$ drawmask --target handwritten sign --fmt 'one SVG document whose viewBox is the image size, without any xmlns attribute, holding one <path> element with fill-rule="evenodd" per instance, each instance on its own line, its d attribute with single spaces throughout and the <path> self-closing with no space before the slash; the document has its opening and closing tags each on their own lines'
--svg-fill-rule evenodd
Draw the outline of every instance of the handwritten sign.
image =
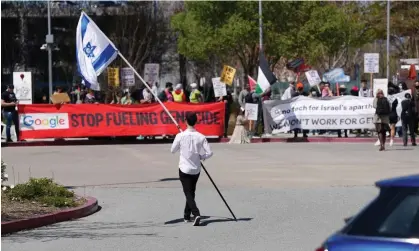
<svg viewBox="0 0 419 251">
<path fill-rule="evenodd" d="M 127 67 L 125 68 L 121 68 L 121 80 L 122 84 L 124 87 L 128 87 L 135 86 L 135 77 L 134 72 L 131 68 Z"/>
<path fill-rule="evenodd" d="M 31 72 L 13 72 L 13 84 L 15 88 L 14 90 L 15 92 L 16 97 L 20 104 L 32 104 L 32 76 Z"/>
<path fill-rule="evenodd" d="M 256 121 L 258 116 L 258 104 L 248 103 L 246 103 L 245 106 L 245 117 L 249 120 Z"/>
<path fill-rule="evenodd" d="M 321 81 L 321 79 L 317 71 L 315 70 L 311 70 L 306 72 L 305 73 L 306 77 L 310 85 L 310 86 L 314 86 L 318 85 Z"/>
<path fill-rule="evenodd" d="M 144 75 L 144 81 L 150 84 L 150 85 L 154 84 L 159 81 L 159 64 L 145 64 Z"/>
<path fill-rule="evenodd" d="M 114 86 L 118 86 L 120 85 L 119 74 L 119 68 L 113 68 L 109 67 L 107 68 L 108 80 L 108 85 Z"/>
<path fill-rule="evenodd" d="M 365 53 L 364 56 L 364 73 L 379 73 L 379 53 Z"/>
<path fill-rule="evenodd" d="M 215 97 L 220 97 L 225 96 L 227 95 L 226 84 L 220 81 L 220 77 L 216 78 L 212 78 L 213 87 L 214 91 Z"/>
<path fill-rule="evenodd" d="M 236 72 L 236 69 L 227 65 L 224 65 L 220 80 L 222 82 L 229 85 L 232 85 L 233 80 Z"/>
</svg>

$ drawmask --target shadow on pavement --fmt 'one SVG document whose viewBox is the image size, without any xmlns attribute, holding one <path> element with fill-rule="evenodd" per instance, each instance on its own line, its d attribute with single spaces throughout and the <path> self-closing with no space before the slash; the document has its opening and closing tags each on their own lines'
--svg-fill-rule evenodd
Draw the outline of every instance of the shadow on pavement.
<svg viewBox="0 0 419 251">
<path fill-rule="evenodd" d="M 177 181 L 180 179 L 178 178 L 164 178 L 154 181 L 150 181 L 134 182 L 116 183 L 98 184 L 89 184 L 77 186 L 69 185 L 64 187 L 68 189 L 73 189 L 85 187 L 89 187 L 104 186 L 109 186 L 126 185 L 145 184 L 149 183 L 164 182 L 173 181 Z"/>
<path fill-rule="evenodd" d="M 230 222 L 234 222 L 234 219 L 230 218 L 226 218 L 214 216 L 201 216 L 201 219 L 200 226 L 206 226 L 209 224 L 213 223 Z M 177 219 L 176 219 L 165 222 L 163 223 L 166 225 L 181 223 L 184 223 L 184 219 L 183 218 L 179 218 Z M 253 219 L 254 218 L 238 218 L 237 220 L 238 222 L 243 221 L 249 221 Z"/>
<path fill-rule="evenodd" d="M 75 220 L 77 221 L 72 221 L 60 223 L 35 229 L 16 233 L 2 237 L 14 242 L 24 243 L 30 240 L 40 240 L 43 242 L 47 242 L 65 238 L 66 239 L 82 239 L 99 240 L 111 238 L 122 238 L 130 236 L 159 237 L 157 233 L 148 233 L 144 231 L 144 228 L 153 227 L 156 225 L 144 224 L 139 224 L 135 222 L 84 222 L 81 220 Z"/>
</svg>

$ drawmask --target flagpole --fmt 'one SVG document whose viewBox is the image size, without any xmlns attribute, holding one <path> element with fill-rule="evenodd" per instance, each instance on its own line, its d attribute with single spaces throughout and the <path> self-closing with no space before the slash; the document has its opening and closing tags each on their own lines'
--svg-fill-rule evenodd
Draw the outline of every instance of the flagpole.
<svg viewBox="0 0 419 251">
<path fill-rule="evenodd" d="M 182 130 L 179 125 L 173 117 L 166 107 L 158 97 L 159 96 L 155 94 L 150 87 L 144 80 L 140 75 L 128 61 L 118 50 L 118 54 L 129 67 L 130 68 L 132 69 L 135 74 L 143 83 L 146 87 L 159 103 L 160 104 L 171 119 L 179 130 L 180 131 L 182 132 Z"/>
<path fill-rule="evenodd" d="M 158 97 L 156 94 L 154 94 L 152 90 L 149 86 L 140 75 L 128 61 L 118 50 L 118 54 L 129 67 L 133 70 L 135 74 L 143 83 L 146 87 L 152 94 L 159 103 L 163 108 L 177 127 L 180 132 L 182 132 L 182 130 L 179 125 L 170 113 L 166 107 Z M 230 212 L 233 217 L 236 222 L 238 220 L 230 208 L 228 204 L 219 190 L 215 183 L 206 169 L 202 162 L 201 161 L 201 166 L 204 170 L 213 185 L 218 193 Z"/>
</svg>

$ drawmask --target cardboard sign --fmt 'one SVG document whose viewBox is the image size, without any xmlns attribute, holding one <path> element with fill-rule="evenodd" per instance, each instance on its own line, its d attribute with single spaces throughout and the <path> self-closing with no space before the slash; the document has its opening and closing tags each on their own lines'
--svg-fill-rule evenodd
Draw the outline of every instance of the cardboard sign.
<svg viewBox="0 0 419 251">
<path fill-rule="evenodd" d="M 108 80 L 108 85 L 113 86 L 118 86 L 120 85 L 119 74 L 119 68 L 113 68 L 109 67 L 107 68 Z"/>
<path fill-rule="evenodd" d="M 236 71 L 236 69 L 227 65 L 224 65 L 220 80 L 222 82 L 229 85 L 232 85 L 233 81 Z"/>
<path fill-rule="evenodd" d="M 31 72 L 13 72 L 13 84 L 15 89 L 14 90 L 16 97 L 20 104 L 32 104 L 32 77 Z"/>
<path fill-rule="evenodd" d="M 364 56 L 364 73 L 379 73 L 379 53 L 365 53 Z"/>
<path fill-rule="evenodd" d="M 144 81 L 148 83 L 150 85 L 152 85 L 159 81 L 159 64 L 145 64 L 144 75 Z"/>
<path fill-rule="evenodd" d="M 220 81 L 220 80 L 219 76 L 218 78 L 212 78 L 213 87 L 214 91 L 215 97 L 220 97 L 225 96 L 227 95 L 226 84 Z"/>
<path fill-rule="evenodd" d="M 305 73 L 306 77 L 310 85 L 310 86 L 314 86 L 318 85 L 321 81 L 321 79 L 317 71 L 315 70 L 311 70 L 306 72 Z"/>
<path fill-rule="evenodd" d="M 66 93 L 56 93 L 51 96 L 51 100 L 53 104 L 59 104 L 66 103 L 70 103 L 70 98 L 68 94 Z"/>
<path fill-rule="evenodd" d="M 258 104 L 248 103 L 246 103 L 245 106 L 245 116 L 247 119 L 248 120 L 252 121 L 256 121 L 258 116 Z"/>
<path fill-rule="evenodd" d="M 384 96 L 386 96 L 387 98 L 388 92 L 388 80 L 386 79 L 374 79 L 373 82 L 373 96 L 376 97 L 376 94 L 378 90 L 379 89 L 383 90 Z"/>
</svg>

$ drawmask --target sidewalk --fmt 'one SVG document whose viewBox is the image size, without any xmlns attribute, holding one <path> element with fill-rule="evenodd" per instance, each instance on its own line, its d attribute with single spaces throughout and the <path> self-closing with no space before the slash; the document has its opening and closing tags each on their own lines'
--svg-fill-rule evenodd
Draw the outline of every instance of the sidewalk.
<svg viewBox="0 0 419 251">
<path fill-rule="evenodd" d="M 54 140 L 56 139 L 31 139 L 21 142 L 5 143 L 5 139 L 2 139 L 2 146 L 14 147 L 21 146 L 55 146 L 78 145 L 110 145 L 133 144 L 169 144 L 173 142 L 173 139 L 164 139 L 160 136 L 153 139 L 144 139 L 140 140 L 136 139 L 122 139 L 118 138 L 110 139 L 99 139 L 77 138 L 69 138 Z M 311 135 L 307 138 L 298 137 L 294 139 L 293 134 L 280 134 L 280 135 L 257 137 L 253 137 L 251 143 L 297 143 L 301 142 L 310 143 L 370 143 L 372 144 L 377 141 L 377 137 L 357 137 L 354 135 L 348 135 L 348 138 L 338 138 L 337 135 Z M 213 136 L 214 137 L 206 137 L 210 143 L 228 143 L 229 138 L 221 138 Z M 396 136 L 394 143 L 398 144 L 402 144 L 402 139 Z"/>
</svg>

